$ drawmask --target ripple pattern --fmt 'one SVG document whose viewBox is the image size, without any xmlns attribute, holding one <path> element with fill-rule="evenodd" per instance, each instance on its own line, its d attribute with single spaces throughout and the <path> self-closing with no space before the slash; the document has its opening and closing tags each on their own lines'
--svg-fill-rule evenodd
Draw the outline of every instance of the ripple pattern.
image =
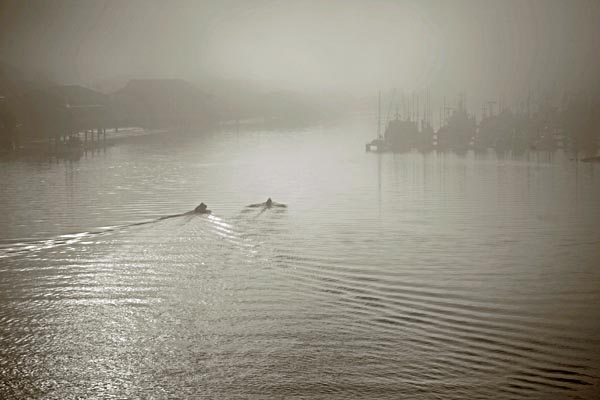
<svg viewBox="0 0 600 400">
<path fill-rule="evenodd" d="M 366 155 L 361 151 L 366 129 L 352 125 L 293 132 L 222 133 L 212 138 L 184 134 L 172 143 L 156 137 L 112 148 L 106 153 L 69 165 L 5 161 L 0 173 L 4 186 L 0 201 L 9 214 L 1 216 L 0 257 L 0 398 L 157 398 L 546 399 L 597 399 L 600 392 L 600 269 L 600 171 L 594 165 L 574 166 L 567 156 L 526 155 L 518 159 L 492 154 L 431 154 Z M 288 209 L 245 209 L 246 204 L 261 201 L 267 194 L 288 204 Z M 211 216 L 178 214 L 204 200 L 214 212 Z M 29 178 L 43 182 L 34 189 L 18 183 Z M 54 202 L 39 203 L 41 194 Z"/>
</svg>

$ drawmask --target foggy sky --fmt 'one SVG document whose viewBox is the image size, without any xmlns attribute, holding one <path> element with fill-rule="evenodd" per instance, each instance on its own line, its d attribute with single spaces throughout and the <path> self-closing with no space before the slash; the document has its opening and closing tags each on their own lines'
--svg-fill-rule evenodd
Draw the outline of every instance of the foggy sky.
<svg viewBox="0 0 600 400">
<path fill-rule="evenodd" d="M 119 77 L 181 77 L 192 80 L 217 78 L 253 80 L 276 87 L 319 91 L 332 89 L 357 94 L 367 94 L 394 87 L 406 92 L 430 88 L 435 93 L 452 95 L 464 90 L 474 103 L 502 95 L 507 99 L 525 95 L 527 90 L 546 91 L 576 90 L 598 82 L 600 67 L 600 2 L 594 0 L 436 1 L 351 0 L 243 1 L 229 0 L 207 1 L 99 1 L 3 1 L 0 6 L 0 61 L 62 82 L 89 85 Z"/>
</svg>

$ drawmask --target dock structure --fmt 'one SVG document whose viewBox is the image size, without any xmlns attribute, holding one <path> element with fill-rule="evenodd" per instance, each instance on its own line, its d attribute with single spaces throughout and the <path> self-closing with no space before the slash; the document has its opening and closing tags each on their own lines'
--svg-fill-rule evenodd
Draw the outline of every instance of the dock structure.
<svg viewBox="0 0 600 400">
<path fill-rule="evenodd" d="M 28 139 L 36 141 L 47 140 L 51 152 L 68 151 L 93 147 L 106 140 L 106 130 L 108 126 L 114 125 L 110 116 L 108 96 L 77 85 L 64 85 L 34 90 L 23 95 L 19 100 L 19 106 L 25 116 L 25 129 Z"/>
<path fill-rule="evenodd" d="M 100 104 L 92 104 L 88 105 L 69 106 L 70 116 L 70 130 L 72 134 L 78 136 L 83 133 L 85 147 L 94 146 L 94 143 L 106 142 L 106 134 L 107 130 L 106 126 L 108 119 L 107 106 Z M 96 136 L 96 140 L 94 142 L 94 135 Z"/>
</svg>

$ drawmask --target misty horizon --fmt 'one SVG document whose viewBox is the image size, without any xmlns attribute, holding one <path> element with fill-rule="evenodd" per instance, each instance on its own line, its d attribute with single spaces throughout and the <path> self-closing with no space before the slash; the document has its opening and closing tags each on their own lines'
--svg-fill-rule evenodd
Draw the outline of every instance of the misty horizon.
<svg viewBox="0 0 600 400">
<path fill-rule="evenodd" d="M 565 399 L 598 400 L 600 385 L 600 0 L 0 0 L 0 331 L 0 399 L 138 398 L 464 400 Z"/>
<path fill-rule="evenodd" d="M 31 71 L 29 78 L 43 77 L 61 84 L 79 84 L 94 88 L 131 78 L 183 78 L 197 83 L 215 79 L 254 82 L 271 89 L 287 89 L 314 92 L 339 92 L 362 96 L 375 94 L 380 89 L 395 88 L 403 94 L 430 90 L 435 98 L 465 92 L 476 110 L 487 100 L 504 98 L 507 103 L 525 98 L 530 91 L 557 96 L 565 93 L 598 90 L 600 39 L 600 3 L 593 1 L 469 1 L 441 2 L 383 1 L 365 2 L 355 0 L 330 2 L 304 1 L 285 3 L 276 1 L 242 2 L 238 1 L 118 2 L 113 1 L 33 3 L 3 2 L 0 8 L 0 61 L 23 71 Z"/>
</svg>

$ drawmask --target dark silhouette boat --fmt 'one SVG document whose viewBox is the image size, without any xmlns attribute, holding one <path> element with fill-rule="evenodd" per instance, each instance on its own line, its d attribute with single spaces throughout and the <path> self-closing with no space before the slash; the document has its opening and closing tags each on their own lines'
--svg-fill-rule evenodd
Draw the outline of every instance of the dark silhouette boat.
<svg viewBox="0 0 600 400">
<path fill-rule="evenodd" d="M 597 156 L 586 157 L 581 159 L 582 162 L 600 162 L 600 155 L 595 155 Z"/>
</svg>

